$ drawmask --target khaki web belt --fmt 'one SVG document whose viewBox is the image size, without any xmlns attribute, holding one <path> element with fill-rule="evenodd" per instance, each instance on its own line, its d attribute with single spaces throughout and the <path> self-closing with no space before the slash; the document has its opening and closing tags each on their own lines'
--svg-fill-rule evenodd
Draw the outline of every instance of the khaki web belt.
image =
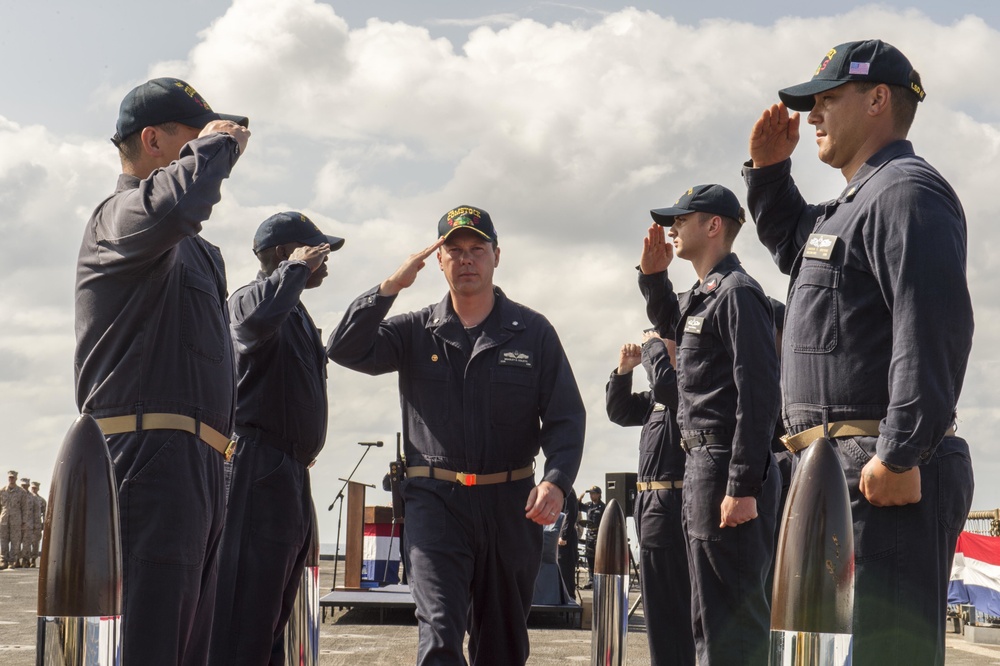
<svg viewBox="0 0 1000 666">
<path fill-rule="evenodd" d="M 509 472 L 503 472 L 487 474 L 472 474 L 447 470 L 435 467 L 423 466 L 406 467 L 406 476 L 430 478 L 457 483 L 465 486 L 488 485 L 520 480 L 532 476 L 534 472 L 534 464 Z"/>
<path fill-rule="evenodd" d="M 177 430 L 196 435 L 204 442 L 220 453 L 229 461 L 235 448 L 235 441 L 202 422 L 198 421 L 192 417 L 177 414 L 165 413 L 144 413 L 139 424 L 136 415 L 128 415 L 96 419 L 97 423 L 105 435 L 110 435 L 149 430 Z"/>
</svg>

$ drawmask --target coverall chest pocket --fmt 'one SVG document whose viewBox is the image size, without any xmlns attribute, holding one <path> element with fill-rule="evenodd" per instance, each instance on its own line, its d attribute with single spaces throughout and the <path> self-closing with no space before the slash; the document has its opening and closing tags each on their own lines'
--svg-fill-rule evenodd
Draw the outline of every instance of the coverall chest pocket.
<svg viewBox="0 0 1000 666">
<path fill-rule="evenodd" d="M 449 417 L 451 397 L 449 393 L 450 372 L 448 367 L 443 363 L 417 365 L 413 368 L 410 378 L 411 389 L 409 398 L 417 421 L 429 426 L 443 425 L 448 422 Z"/>
<path fill-rule="evenodd" d="M 319 407 L 319 401 L 325 397 L 318 371 L 315 357 L 310 358 L 307 351 L 300 349 L 293 349 L 292 354 L 294 362 L 286 365 L 286 384 L 289 396 L 301 407 L 314 413 Z"/>
<path fill-rule="evenodd" d="M 183 346 L 197 356 L 214 364 L 221 364 L 226 353 L 227 317 L 222 311 L 218 288 L 214 280 L 185 264 L 183 270 L 183 296 L 181 332 Z"/>
<path fill-rule="evenodd" d="M 785 334 L 790 336 L 790 342 L 794 351 L 802 353 L 828 353 L 833 351 L 838 343 L 839 307 L 837 290 L 840 281 L 841 267 L 814 260 L 805 260 L 797 277 L 793 295 L 796 317 L 788 318 Z"/>
<path fill-rule="evenodd" d="M 538 423 L 538 391 L 536 377 L 530 368 L 505 368 L 497 367 L 492 369 L 490 380 L 490 399 L 491 421 L 494 426 L 505 427 L 521 426 L 527 423 Z"/>
<path fill-rule="evenodd" d="M 703 329 L 701 334 L 685 333 L 677 349 L 678 367 L 677 373 L 678 383 L 681 388 L 691 391 L 700 391 L 710 388 L 713 384 L 713 365 L 719 365 L 715 362 L 719 346 L 714 336 L 710 335 Z"/>
</svg>

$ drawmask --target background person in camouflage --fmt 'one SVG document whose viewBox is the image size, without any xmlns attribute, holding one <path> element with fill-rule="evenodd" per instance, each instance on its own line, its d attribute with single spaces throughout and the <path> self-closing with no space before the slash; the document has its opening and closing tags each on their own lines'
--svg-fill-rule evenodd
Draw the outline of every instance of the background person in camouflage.
<svg viewBox="0 0 1000 666">
<path fill-rule="evenodd" d="M 25 493 L 23 502 L 22 517 L 21 539 L 19 561 L 23 568 L 30 568 L 33 556 L 36 534 L 36 520 L 34 515 L 36 507 L 29 490 L 30 482 L 29 477 L 21 477 L 19 486 Z"/>
<path fill-rule="evenodd" d="M 9 568 L 20 568 L 19 562 L 21 538 L 22 514 L 27 498 L 23 490 L 16 485 L 17 471 L 11 470 L 8 474 L 8 485 L 0 489 L 0 570 Z"/>
<path fill-rule="evenodd" d="M 30 497 L 35 503 L 35 510 L 32 514 L 36 521 L 36 529 L 34 534 L 35 540 L 33 546 L 33 551 L 32 560 L 29 566 L 33 567 L 37 566 L 37 559 L 41 553 L 42 534 L 43 530 L 47 502 L 44 497 L 40 494 L 40 482 L 34 480 L 31 484 Z"/>
</svg>

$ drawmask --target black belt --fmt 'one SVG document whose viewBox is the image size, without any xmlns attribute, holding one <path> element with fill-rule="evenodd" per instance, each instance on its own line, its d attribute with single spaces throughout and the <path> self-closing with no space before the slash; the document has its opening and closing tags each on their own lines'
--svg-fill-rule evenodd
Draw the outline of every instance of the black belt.
<svg viewBox="0 0 1000 666">
<path fill-rule="evenodd" d="M 693 450 L 707 445 L 720 444 L 729 444 L 733 437 L 726 435 L 700 434 L 693 437 L 682 438 L 680 444 L 681 448 L 688 454 Z"/>
</svg>

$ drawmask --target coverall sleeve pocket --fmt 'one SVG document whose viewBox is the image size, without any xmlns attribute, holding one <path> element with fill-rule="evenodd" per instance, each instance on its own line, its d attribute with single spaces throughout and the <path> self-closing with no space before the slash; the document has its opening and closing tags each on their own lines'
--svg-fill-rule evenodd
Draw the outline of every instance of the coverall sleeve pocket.
<svg viewBox="0 0 1000 666">
<path fill-rule="evenodd" d="M 793 295 L 796 300 L 796 317 L 789 319 L 786 324 L 786 335 L 790 336 L 791 344 L 794 351 L 802 353 L 828 353 L 833 351 L 838 344 L 839 310 L 837 289 L 839 285 L 841 268 L 824 262 L 805 260 L 796 281 L 797 285 Z"/>
</svg>

